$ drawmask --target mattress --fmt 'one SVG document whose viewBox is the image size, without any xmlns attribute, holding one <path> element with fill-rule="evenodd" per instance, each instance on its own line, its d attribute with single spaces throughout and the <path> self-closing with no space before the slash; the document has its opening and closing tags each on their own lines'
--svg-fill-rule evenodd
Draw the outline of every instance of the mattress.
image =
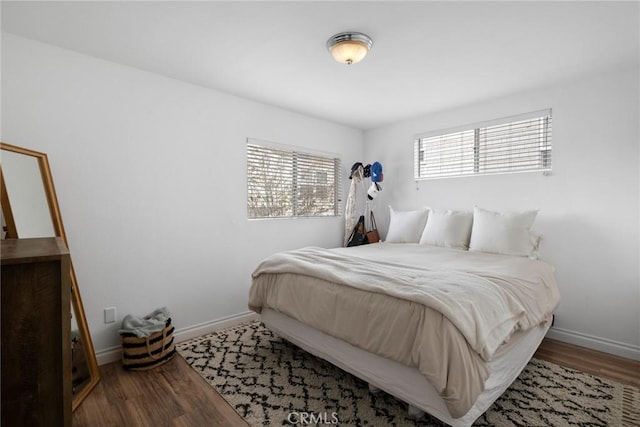
<svg viewBox="0 0 640 427">
<path fill-rule="evenodd" d="M 443 400 L 435 389 L 417 369 L 371 353 L 317 330 L 273 309 L 265 308 L 261 314 L 262 320 L 269 329 L 282 338 L 352 374 L 374 386 L 427 413 L 454 427 L 468 427 L 498 399 L 526 366 L 540 344 L 551 324 L 550 320 L 527 331 L 517 331 L 506 344 L 501 347 L 489 364 L 490 375 L 486 381 L 484 390 L 479 396 L 469 411 L 462 417 L 452 418 Z"/>
</svg>

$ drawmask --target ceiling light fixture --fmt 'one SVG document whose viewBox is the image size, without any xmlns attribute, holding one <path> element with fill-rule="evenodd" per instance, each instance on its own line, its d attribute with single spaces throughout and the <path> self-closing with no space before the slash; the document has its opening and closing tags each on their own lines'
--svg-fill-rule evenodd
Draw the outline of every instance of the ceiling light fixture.
<svg viewBox="0 0 640 427">
<path fill-rule="evenodd" d="M 371 48 L 373 42 L 371 38 L 365 34 L 357 32 L 342 32 L 331 37 L 327 42 L 327 48 L 338 63 L 351 64 L 359 62 L 365 57 Z"/>
</svg>

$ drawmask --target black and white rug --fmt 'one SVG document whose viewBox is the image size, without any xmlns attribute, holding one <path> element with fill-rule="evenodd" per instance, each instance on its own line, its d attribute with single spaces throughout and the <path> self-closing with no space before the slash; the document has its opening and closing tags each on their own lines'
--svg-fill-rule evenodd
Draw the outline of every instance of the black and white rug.
<svg viewBox="0 0 640 427">
<path fill-rule="evenodd" d="M 177 347 L 179 354 L 223 396 L 252 426 L 302 424 L 313 425 L 374 426 L 442 426 L 443 424 L 428 415 L 417 421 L 408 417 L 406 404 L 385 393 L 370 394 L 366 383 L 274 335 L 259 322 L 252 322 L 181 343 Z M 633 426 L 640 421 L 640 391 L 636 388 L 543 361 L 533 359 L 514 383 L 473 426 Z"/>
</svg>

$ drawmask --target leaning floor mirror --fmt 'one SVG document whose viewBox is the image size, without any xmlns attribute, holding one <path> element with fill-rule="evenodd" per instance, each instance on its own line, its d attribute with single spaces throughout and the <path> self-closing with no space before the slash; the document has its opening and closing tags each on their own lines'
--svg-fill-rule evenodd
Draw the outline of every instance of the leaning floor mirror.
<svg viewBox="0 0 640 427">
<path fill-rule="evenodd" d="M 46 237 L 60 237 L 68 244 L 46 154 L 0 142 L 0 191 L 2 210 L 2 239 Z M 70 274 L 71 282 L 71 338 L 72 368 L 72 390 L 73 398 L 72 409 L 75 410 L 99 381 L 99 372 L 93 346 L 86 319 L 73 265 L 71 264 Z"/>
</svg>

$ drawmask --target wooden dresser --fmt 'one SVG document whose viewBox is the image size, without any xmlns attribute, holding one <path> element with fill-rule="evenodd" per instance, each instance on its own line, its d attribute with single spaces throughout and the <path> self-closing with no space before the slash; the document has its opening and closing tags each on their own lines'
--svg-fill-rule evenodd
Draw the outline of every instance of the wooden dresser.
<svg viewBox="0 0 640 427">
<path fill-rule="evenodd" d="M 2 240 L 0 253 L 1 263 L 1 313 L 1 426 L 71 426 L 72 397 L 71 392 L 70 303 L 70 254 L 61 238 L 35 238 Z"/>
</svg>

